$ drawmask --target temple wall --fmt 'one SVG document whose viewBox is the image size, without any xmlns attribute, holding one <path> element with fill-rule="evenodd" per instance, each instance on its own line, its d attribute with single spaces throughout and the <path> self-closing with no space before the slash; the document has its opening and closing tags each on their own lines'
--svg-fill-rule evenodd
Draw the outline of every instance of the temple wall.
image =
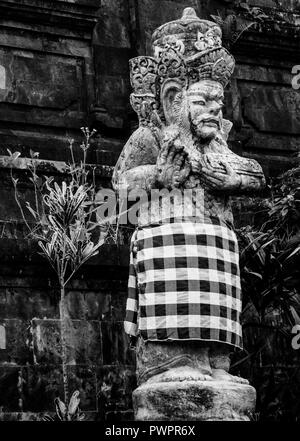
<svg viewBox="0 0 300 441">
<path fill-rule="evenodd" d="M 0 256 L 0 419 L 37 419 L 40 412 L 53 412 L 53 400 L 56 395 L 62 396 L 62 385 L 57 294 L 55 279 L 29 240 L 14 199 L 9 170 L 2 157 L 7 154 L 7 148 L 28 157 L 31 150 L 39 151 L 41 160 L 52 161 L 44 169 L 45 174 L 60 173 L 60 162 L 70 160 L 67 138 L 79 139 L 81 126 L 94 126 L 99 134 L 92 146 L 88 160 L 98 166 L 97 185 L 109 186 L 111 171 L 129 135 L 137 127 L 137 119 L 129 104 L 130 89 L 128 59 L 136 55 L 149 53 L 151 32 L 160 24 L 178 17 L 185 6 L 193 6 L 202 18 L 210 18 L 210 14 L 236 15 L 243 18 L 245 11 L 229 1 L 205 0 L 0 0 Z M 230 140 L 233 149 L 241 155 L 256 157 L 269 177 L 298 163 L 300 132 L 300 92 L 291 87 L 291 67 L 300 63 L 300 6 L 297 0 L 283 0 L 280 7 L 274 0 L 249 0 L 250 7 L 260 7 L 265 15 L 230 48 L 238 63 L 230 88 L 226 95 L 226 116 L 235 124 Z M 71 322 L 69 364 L 71 389 L 80 388 L 83 409 L 90 419 L 131 419 L 131 391 L 135 386 L 134 369 L 134 353 L 129 350 L 122 326 L 125 305 L 128 262 L 128 249 L 126 245 L 105 245 L 71 284 L 68 296 L 68 311 Z M 13 170 L 21 182 L 21 194 L 24 199 L 32 196 L 26 168 Z M 240 214 L 244 223 L 251 218 L 251 209 L 241 205 Z"/>
</svg>

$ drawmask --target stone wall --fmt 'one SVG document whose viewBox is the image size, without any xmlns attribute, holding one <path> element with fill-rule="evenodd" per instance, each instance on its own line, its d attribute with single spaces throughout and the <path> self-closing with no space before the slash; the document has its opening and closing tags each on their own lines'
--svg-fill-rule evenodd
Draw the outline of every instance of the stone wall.
<svg viewBox="0 0 300 441">
<path fill-rule="evenodd" d="M 51 414 L 54 409 L 54 399 L 57 395 L 63 398 L 60 327 L 58 300 L 59 291 L 56 278 L 46 262 L 38 253 L 38 248 L 30 239 L 14 199 L 9 166 L 3 160 L 0 175 L 1 184 L 0 195 L 1 200 L 0 295 L 0 420 L 17 419 L 41 419 L 44 414 Z M 70 392 L 79 389 L 82 407 L 88 419 L 128 419 L 132 418 L 131 405 L 131 391 L 135 387 L 134 364 L 134 353 L 129 349 L 123 329 L 123 313 L 125 309 L 129 251 L 127 246 L 108 244 L 102 247 L 99 255 L 92 259 L 68 286 L 67 299 L 68 328 L 67 349 L 69 384 Z M 18 189 L 20 200 L 31 200 L 33 195 L 26 168 L 22 162 L 12 172 L 14 177 L 19 179 Z M 62 163 L 41 161 L 37 163 L 38 172 L 59 176 L 63 170 Z M 97 185 L 109 186 L 110 178 L 109 168 L 97 167 Z"/>
<path fill-rule="evenodd" d="M 50 160 L 42 168 L 47 174 L 60 173 L 61 162 L 69 159 L 67 138 L 73 137 L 78 144 L 81 126 L 93 126 L 99 131 L 88 158 L 90 162 L 98 165 L 98 185 L 109 186 L 111 167 L 116 161 L 125 142 L 137 123 L 136 117 L 129 104 L 129 82 L 128 59 L 139 54 L 149 54 L 151 33 L 160 24 L 178 17 L 185 6 L 193 6 L 203 19 L 219 13 L 224 17 L 237 16 L 237 32 L 241 32 L 241 23 L 255 15 L 255 7 L 261 8 L 265 14 L 230 48 L 238 61 L 231 88 L 227 93 L 227 117 L 235 123 L 230 139 L 234 150 L 241 154 L 256 157 L 262 164 L 269 177 L 298 162 L 300 130 L 299 119 L 299 91 L 291 89 L 291 68 L 300 62 L 300 8 L 296 0 L 283 0 L 280 7 L 274 0 L 249 0 L 251 15 L 235 2 L 216 0 L 0 0 L 0 155 L 6 156 L 8 148 L 28 157 L 31 150 L 39 151 L 41 160 Z M 62 394 L 57 288 L 53 276 L 26 236 L 26 232 L 14 200 L 9 170 L 4 159 L 0 157 L 0 255 L 0 419 L 40 419 L 40 413 L 53 411 L 53 397 Z M 105 245 L 98 257 L 92 260 L 69 286 L 68 307 L 70 322 L 69 372 L 71 389 L 80 388 L 83 408 L 89 419 L 131 419 L 131 392 L 135 386 L 133 353 L 129 348 L 122 326 L 125 303 L 128 262 L 128 249 L 126 245 Z M 25 199 L 32 197 L 25 166 L 13 171 L 21 180 L 21 196 Z M 243 205 L 240 214 L 245 223 L 249 218 L 249 209 Z"/>
<path fill-rule="evenodd" d="M 110 72 L 106 90 L 100 84 L 103 56 L 97 49 L 97 32 L 105 15 L 99 15 L 100 2 L 96 0 L 57 1 L 40 0 L 0 1 L 0 155 L 7 155 L 7 148 L 28 157 L 31 149 L 40 153 L 39 173 L 59 175 L 63 170 L 62 162 L 70 159 L 67 138 L 74 138 L 78 146 L 81 127 L 91 125 L 99 113 L 103 100 L 120 82 L 120 77 Z M 14 198 L 8 162 L 3 158 L 0 167 L 1 194 L 0 219 L 1 226 L 0 249 L 1 258 L 0 275 L 0 419 L 40 419 L 44 413 L 53 413 L 55 395 L 63 398 L 61 356 L 59 327 L 58 292 L 55 277 L 30 241 Z M 131 419 L 131 391 L 135 386 L 133 353 L 128 348 L 122 325 L 126 297 L 128 248 L 105 245 L 98 257 L 93 259 L 69 286 L 68 297 L 69 330 L 68 341 L 69 386 L 71 391 L 80 389 L 81 407 L 89 419 Z M 108 131 L 109 137 L 94 141 L 88 161 L 95 164 L 112 164 L 123 144 L 118 133 Z M 19 180 L 20 200 L 32 200 L 32 191 L 25 162 L 12 172 Z M 97 167 L 97 185 L 109 186 L 111 169 L 106 167 Z M 112 60 L 118 73 L 120 60 L 117 50 Z M 116 93 L 123 96 L 123 104 L 128 99 L 124 88 Z M 123 67 L 123 83 L 128 85 L 128 76 Z M 109 57 L 109 42 L 102 41 Z M 110 14 L 106 22 L 111 22 L 114 31 L 113 18 Z M 121 107 L 116 107 L 116 114 L 122 114 Z M 102 122 L 98 118 L 102 136 Z M 80 150 L 74 152 L 78 160 Z M 108 57 L 103 65 L 109 64 Z M 104 120 L 103 127 L 108 125 Z"/>
</svg>

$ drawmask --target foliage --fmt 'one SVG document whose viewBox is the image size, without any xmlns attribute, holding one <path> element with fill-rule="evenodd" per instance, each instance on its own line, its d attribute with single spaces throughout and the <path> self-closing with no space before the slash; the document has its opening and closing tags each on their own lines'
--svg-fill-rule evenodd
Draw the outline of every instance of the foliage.
<svg viewBox="0 0 300 441">
<path fill-rule="evenodd" d="M 73 402 L 69 401 L 67 366 L 68 357 L 67 350 L 68 324 L 68 315 L 66 309 L 66 286 L 74 276 L 81 266 L 98 253 L 100 248 L 104 243 L 107 227 L 109 220 L 101 222 L 97 217 L 96 211 L 99 206 L 96 200 L 95 169 L 87 165 L 86 161 L 91 139 L 95 134 L 94 130 L 90 132 L 88 128 L 82 128 L 84 139 L 81 145 L 82 159 L 78 164 L 75 160 L 73 148 L 74 140 L 69 140 L 71 163 L 66 165 L 65 175 L 59 183 L 54 177 L 40 176 L 37 170 L 37 163 L 38 153 L 31 151 L 31 160 L 29 164 L 30 178 L 34 191 L 34 203 L 26 201 L 24 205 L 18 191 L 18 179 L 14 179 L 11 167 L 11 178 L 14 186 L 15 198 L 25 223 L 29 231 L 29 237 L 38 243 L 41 255 L 46 258 L 56 274 L 60 290 L 60 310 L 63 378 L 65 407 L 72 407 L 77 398 L 73 395 Z M 12 153 L 8 150 L 11 165 L 18 161 L 20 154 L 19 152 Z M 61 410 L 63 406 L 61 401 L 57 401 L 57 407 Z M 28 213 L 31 217 L 32 222 L 28 221 Z"/>
<path fill-rule="evenodd" d="M 66 177 L 60 184 L 55 181 L 53 177 L 39 176 L 35 159 L 39 156 L 37 152 L 31 152 L 32 161 L 29 168 L 31 175 L 30 180 L 33 184 L 35 196 L 34 204 L 26 201 L 26 208 L 32 216 L 34 221 L 33 228 L 29 223 L 22 207 L 17 189 L 18 179 L 12 178 L 15 190 L 15 198 L 21 211 L 23 219 L 29 230 L 29 236 L 38 242 L 42 255 L 46 258 L 57 275 L 60 287 L 65 286 L 84 263 L 98 253 L 100 247 L 104 242 L 103 234 L 91 234 L 100 226 L 96 216 L 97 205 L 96 200 L 96 188 L 94 180 L 94 169 L 89 168 L 86 163 L 86 157 L 90 144 L 90 140 L 96 131 L 89 132 L 88 128 L 82 128 L 85 137 L 81 147 L 83 154 L 83 160 L 76 164 L 73 151 L 73 140 L 70 141 L 70 148 L 72 163 L 66 165 Z M 19 153 L 9 153 L 13 159 L 18 159 Z"/>
<path fill-rule="evenodd" d="M 296 390 L 295 382 L 289 380 L 299 376 L 298 369 L 286 369 L 283 365 L 283 357 L 286 364 L 295 365 L 296 351 L 291 348 L 292 329 L 295 324 L 300 324 L 300 167 L 288 171 L 274 181 L 271 185 L 271 195 L 266 204 L 265 219 L 258 228 L 248 226 L 239 230 L 239 237 L 241 253 L 240 261 L 244 307 L 243 311 L 244 333 L 245 345 L 248 351 L 241 360 L 235 361 L 234 369 L 248 369 L 248 373 L 257 384 L 259 391 L 259 411 L 264 418 L 290 417 L 296 420 L 299 408 L 289 409 L 287 402 L 292 403 L 296 401 L 292 399 Z M 265 366 L 268 370 L 268 375 L 259 374 Z M 273 387 L 269 385 L 273 380 Z"/>
<path fill-rule="evenodd" d="M 58 398 L 55 399 L 55 405 L 56 413 L 54 417 L 47 415 L 44 418 L 45 421 L 82 421 L 85 419 L 85 415 L 80 411 L 79 406 L 80 402 L 79 395 L 79 391 L 75 391 L 72 396 L 68 405 L 68 406 Z"/>
<path fill-rule="evenodd" d="M 292 324 L 300 322 L 298 314 L 300 310 L 299 302 L 300 276 L 299 258 L 300 254 L 300 169 L 292 169 L 280 177 L 278 182 L 273 184 L 271 197 L 268 202 L 268 217 L 258 230 L 248 226 L 240 230 L 240 239 L 242 247 L 241 256 L 242 277 L 246 299 L 250 299 L 256 310 L 258 319 L 262 321 L 270 307 L 280 310 L 285 316 L 287 323 Z"/>
<path fill-rule="evenodd" d="M 229 9 L 226 9 L 227 15 L 223 18 L 219 11 L 217 15 L 211 15 L 211 18 L 221 27 L 223 43 L 226 48 L 230 49 L 242 35 L 246 31 L 255 25 L 264 21 L 269 18 L 262 9 L 248 5 L 246 2 L 241 2 L 238 0 L 225 0 L 228 4 Z"/>
<path fill-rule="evenodd" d="M 221 27 L 223 43 L 226 48 L 230 49 L 235 42 L 240 38 L 243 33 L 252 27 L 256 23 L 253 21 L 247 20 L 243 18 L 239 17 L 234 13 L 228 14 L 224 19 L 218 12 L 218 15 L 211 15 L 211 18 Z"/>
</svg>

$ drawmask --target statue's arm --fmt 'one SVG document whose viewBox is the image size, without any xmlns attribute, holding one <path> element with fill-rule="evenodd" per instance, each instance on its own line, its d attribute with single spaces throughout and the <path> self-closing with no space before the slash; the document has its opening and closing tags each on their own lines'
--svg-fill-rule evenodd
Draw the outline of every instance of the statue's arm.
<svg viewBox="0 0 300 441">
<path fill-rule="evenodd" d="M 144 164 L 124 171 L 119 174 L 117 188 L 118 186 L 118 191 L 125 191 L 130 192 L 131 190 L 142 189 L 148 191 L 155 187 L 157 173 L 157 169 L 156 164 Z"/>
<path fill-rule="evenodd" d="M 258 191 L 264 188 L 266 183 L 265 177 L 263 171 L 261 171 L 261 174 L 250 175 L 242 174 L 240 176 L 241 180 L 238 191 L 241 193 L 251 192 L 254 191 Z"/>
<path fill-rule="evenodd" d="M 247 158 L 248 168 L 247 173 L 239 172 L 240 178 L 240 182 L 239 186 L 237 190 L 241 193 L 251 191 L 256 191 L 260 190 L 265 187 L 266 182 L 263 170 L 259 163 L 254 159 Z M 229 154 L 233 154 L 238 158 L 240 157 L 233 153 L 226 144 L 225 147 L 225 151 L 227 150 Z"/>
<path fill-rule="evenodd" d="M 260 165 L 256 160 L 248 158 L 243 158 L 243 163 L 241 161 L 241 165 L 243 164 L 243 168 L 247 163 L 247 170 L 243 173 L 241 169 L 236 172 L 231 168 L 229 175 L 233 180 L 236 176 L 236 186 L 232 189 L 236 192 L 240 194 L 251 192 L 258 191 L 264 188 L 266 183 L 264 174 L 262 169 Z M 230 153 L 239 159 L 240 157 L 236 155 L 228 148 L 227 148 Z M 228 174 L 228 170 L 230 167 L 229 163 L 226 168 Z"/>
<path fill-rule="evenodd" d="M 153 138 L 149 143 L 149 137 L 141 139 L 142 131 L 138 137 L 136 137 L 135 142 L 130 142 L 125 147 L 115 168 L 113 179 L 114 188 L 120 192 L 122 190 L 128 192 L 132 190 L 141 189 L 149 191 L 153 188 L 178 188 L 185 182 L 190 172 L 190 165 L 187 159 L 187 155 L 183 150 L 183 145 L 177 143 L 177 134 L 171 133 L 172 136 L 166 135 L 163 140 L 160 148 Z M 143 141 L 137 145 L 137 141 Z"/>
<path fill-rule="evenodd" d="M 248 158 L 242 158 L 231 151 L 225 141 L 221 141 L 212 144 L 213 150 L 216 153 L 225 154 L 229 158 L 231 157 L 236 159 L 234 167 L 230 161 L 223 162 L 220 164 L 224 167 L 225 173 L 219 173 L 217 171 L 210 167 L 209 161 L 205 161 L 205 165 L 202 168 L 202 173 L 204 174 L 204 178 L 213 186 L 215 190 L 226 192 L 232 192 L 236 194 L 241 194 L 261 190 L 266 185 L 265 177 L 262 168 L 256 160 Z M 235 165 L 240 162 L 240 166 Z"/>
<path fill-rule="evenodd" d="M 123 191 L 129 191 L 137 189 L 141 189 L 148 190 L 152 188 L 154 184 L 156 172 L 156 164 L 159 151 L 159 146 L 157 141 L 150 129 L 143 127 L 139 127 L 131 136 L 124 147 L 119 159 L 115 167 L 113 177 L 113 186 L 118 192 Z"/>
<path fill-rule="evenodd" d="M 248 174 L 237 171 L 227 162 L 223 162 L 222 164 L 225 170 L 225 174 L 217 171 L 208 165 L 204 165 L 201 170 L 201 177 L 204 183 L 210 188 L 215 191 L 231 194 L 242 194 L 261 190 L 265 185 L 265 178 L 263 172 L 250 173 Z"/>
</svg>

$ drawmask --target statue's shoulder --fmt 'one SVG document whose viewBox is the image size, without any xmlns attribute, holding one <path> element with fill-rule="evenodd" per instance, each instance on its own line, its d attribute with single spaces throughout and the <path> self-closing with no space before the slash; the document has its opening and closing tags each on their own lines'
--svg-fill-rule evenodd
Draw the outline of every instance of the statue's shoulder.
<svg viewBox="0 0 300 441">
<path fill-rule="evenodd" d="M 135 167 L 139 165 L 154 164 L 155 165 L 159 150 L 159 142 L 153 131 L 147 127 L 142 126 L 135 130 L 132 134 L 126 143 L 122 151 L 117 164 L 118 165 L 122 166 L 122 168 L 126 169 Z"/>
<path fill-rule="evenodd" d="M 157 157 L 160 149 L 159 136 L 157 133 L 146 126 L 141 126 L 133 132 L 124 146 L 119 158 L 114 169 L 113 180 L 114 181 L 123 173 L 126 171 L 142 165 L 152 165 L 156 163 Z"/>
</svg>

